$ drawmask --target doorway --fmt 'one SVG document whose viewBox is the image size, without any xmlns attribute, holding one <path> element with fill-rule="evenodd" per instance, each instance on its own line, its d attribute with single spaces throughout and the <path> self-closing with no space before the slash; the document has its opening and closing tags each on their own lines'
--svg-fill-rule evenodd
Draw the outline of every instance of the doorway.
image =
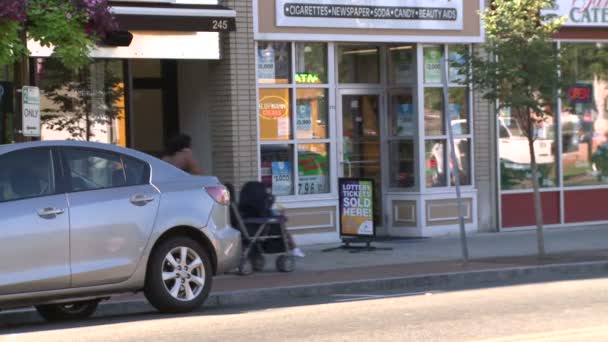
<svg viewBox="0 0 608 342">
<path fill-rule="evenodd" d="M 179 121 L 177 67 L 177 60 L 131 59 L 129 63 L 132 86 L 130 98 L 130 136 L 129 147 L 139 150 L 158 157 L 162 155 L 167 140 L 179 133 Z"/>
<path fill-rule="evenodd" d="M 339 132 L 341 150 L 339 174 L 341 177 L 370 179 L 374 181 L 374 218 L 377 227 L 384 226 L 382 192 L 383 187 L 382 166 L 382 121 L 384 110 L 384 96 L 381 90 L 369 90 L 347 89 L 339 92 Z"/>
</svg>

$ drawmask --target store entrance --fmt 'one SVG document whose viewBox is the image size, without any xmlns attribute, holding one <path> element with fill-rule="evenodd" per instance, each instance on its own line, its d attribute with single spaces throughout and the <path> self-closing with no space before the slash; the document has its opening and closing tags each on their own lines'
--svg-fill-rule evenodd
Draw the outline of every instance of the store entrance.
<svg viewBox="0 0 608 342">
<path fill-rule="evenodd" d="M 340 93 L 341 131 L 339 135 L 342 147 L 340 168 L 339 172 L 342 177 L 372 179 L 375 184 L 374 194 L 375 198 L 374 207 L 374 218 L 377 227 L 384 225 L 382 214 L 382 188 L 383 188 L 381 167 L 382 163 L 381 144 L 381 120 L 383 109 L 383 96 L 381 91 L 357 90 L 342 90 Z"/>
</svg>

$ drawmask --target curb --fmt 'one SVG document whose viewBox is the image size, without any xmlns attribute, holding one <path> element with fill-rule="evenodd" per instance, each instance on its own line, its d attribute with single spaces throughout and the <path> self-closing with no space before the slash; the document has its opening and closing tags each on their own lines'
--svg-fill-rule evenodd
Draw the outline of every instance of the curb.
<svg viewBox="0 0 608 342">
<path fill-rule="evenodd" d="M 446 290 L 453 290 L 536 283 L 550 281 L 570 280 L 608 276 L 608 261 L 589 262 L 515 267 L 496 269 L 421 275 L 331 283 L 315 284 L 281 288 L 268 288 L 214 293 L 210 295 L 202 309 L 243 305 L 252 305 L 273 302 L 280 300 L 298 299 L 337 294 L 349 294 L 364 292 L 400 290 L 407 292 L 416 292 Z M 154 313 L 155 309 L 143 299 L 133 301 L 111 302 L 100 305 L 94 317 L 101 317 L 150 313 Z M 44 322 L 34 309 L 8 311 L 0 314 L 0 327 Z"/>
</svg>

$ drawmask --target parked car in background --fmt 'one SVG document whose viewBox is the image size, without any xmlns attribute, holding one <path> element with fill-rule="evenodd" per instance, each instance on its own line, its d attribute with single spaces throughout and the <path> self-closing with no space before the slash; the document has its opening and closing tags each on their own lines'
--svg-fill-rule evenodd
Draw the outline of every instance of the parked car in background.
<svg viewBox="0 0 608 342">
<path fill-rule="evenodd" d="M 99 302 L 114 294 L 143 291 L 150 303 L 160 311 L 173 313 L 190 311 L 201 305 L 208 296 L 214 275 L 228 271 L 238 266 L 241 249 L 240 233 L 231 227 L 228 208 L 229 194 L 215 177 L 192 176 L 154 157 L 135 151 L 110 145 L 69 141 L 38 142 L 0 146 L 0 261 L 0 310 L 34 305 L 44 319 L 53 320 L 85 318 L 94 312 Z"/>
<path fill-rule="evenodd" d="M 499 151 L 501 161 L 506 163 L 513 168 L 529 168 L 531 161 L 529 149 L 528 139 L 523 133 L 519 125 L 516 120 L 499 117 Z M 553 152 L 553 140 L 546 136 L 546 132 L 552 129 L 551 126 L 544 128 L 544 135 L 540 134 L 534 142 L 535 151 L 537 164 L 551 164 L 555 162 L 555 156 Z"/>
</svg>

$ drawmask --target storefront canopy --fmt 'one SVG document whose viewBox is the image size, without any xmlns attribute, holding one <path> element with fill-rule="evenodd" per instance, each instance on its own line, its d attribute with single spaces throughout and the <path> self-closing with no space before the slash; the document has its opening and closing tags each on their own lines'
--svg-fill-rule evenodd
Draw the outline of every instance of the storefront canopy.
<svg viewBox="0 0 608 342">
<path fill-rule="evenodd" d="M 116 17 L 121 30 L 150 31 L 169 31 L 208 32 L 230 32 L 236 30 L 235 18 L 236 16 L 236 11 L 226 7 L 218 5 L 196 5 L 188 4 L 141 2 L 116 1 L 111 3 L 113 13 Z"/>
</svg>

